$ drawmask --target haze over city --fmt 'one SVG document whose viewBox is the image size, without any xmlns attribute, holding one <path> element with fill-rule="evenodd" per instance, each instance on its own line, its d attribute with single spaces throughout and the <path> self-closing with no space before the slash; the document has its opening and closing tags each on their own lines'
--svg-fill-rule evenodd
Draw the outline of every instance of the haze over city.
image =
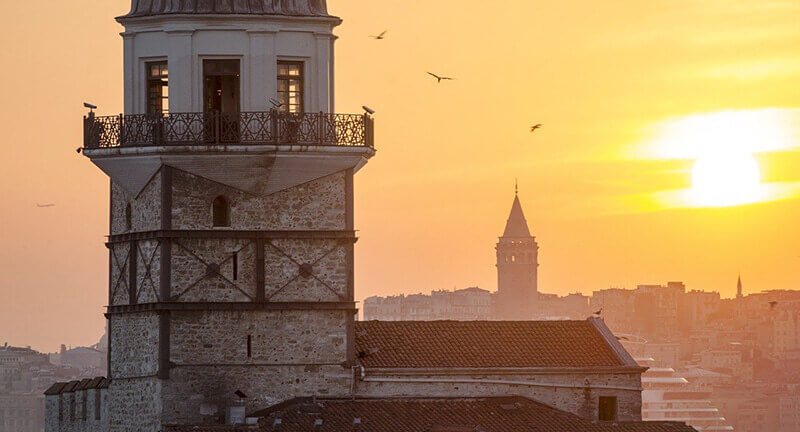
<svg viewBox="0 0 800 432">
<path fill-rule="evenodd" d="M 561 294 L 681 279 L 691 289 L 714 290 L 729 298 L 735 294 L 737 274 L 742 274 L 746 290 L 793 289 L 799 285 L 798 216 L 800 101 L 800 30 L 795 23 L 800 7 L 792 1 L 620 2 L 614 4 L 511 2 L 496 6 L 482 2 L 361 2 L 342 0 L 329 3 L 330 13 L 347 18 L 336 31 L 336 111 L 359 113 L 364 103 L 376 110 L 378 155 L 356 178 L 356 298 L 476 286 L 495 291 L 497 283 L 493 245 L 502 232 L 517 177 L 529 224 L 540 246 L 539 290 Z M 2 18 L 0 49 L 7 60 L 1 71 L 7 102 L 0 110 L 5 138 L 3 142 L 0 294 L 6 307 L 0 317 L 0 333 L 7 342 L 53 352 L 59 345 L 92 345 L 102 333 L 108 281 L 108 252 L 102 243 L 108 232 L 108 178 L 74 151 L 82 142 L 83 100 L 99 105 L 105 114 L 122 111 L 122 28 L 110 18 L 128 11 L 130 1 L 90 2 L 83 0 L 67 3 L 11 2 Z M 426 70 L 456 78 L 437 85 Z M 386 37 L 378 41 L 368 37 L 387 29 Z M 530 126 L 539 122 L 544 126 L 531 134 Z"/>
</svg>

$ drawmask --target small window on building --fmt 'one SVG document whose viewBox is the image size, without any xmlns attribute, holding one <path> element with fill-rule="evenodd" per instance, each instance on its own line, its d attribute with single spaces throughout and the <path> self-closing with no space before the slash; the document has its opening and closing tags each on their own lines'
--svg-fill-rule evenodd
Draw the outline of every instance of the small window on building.
<svg viewBox="0 0 800 432">
<path fill-rule="evenodd" d="M 298 62 L 278 61 L 278 100 L 280 104 L 279 110 L 290 113 L 300 113 L 304 112 L 304 74 L 302 62 Z"/>
<path fill-rule="evenodd" d="M 147 114 L 160 115 L 168 113 L 169 98 L 168 85 L 168 70 L 166 61 L 161 61 L 157 62 L 150 62 L 146 64 L 147 80 Z"/>
<path fill-rule="evenodd" d="M 74 421 L 76 417 L 75 396 L 75 392 L 68 396 L 70 396 L 70 405 L 69 403 L 70 411 L 70 420 Z"/>
<path fill-rule="evenodd" d="M 59 394 L 58 398 L 58 421 L 62 423 L 64 416 L 64 406 L 63 402 L 64 396 L 63 394 Z"/>
<path fill-rule="evenodd" d="M 247 335 L 246 347 L 247 349 L 247 356 L 248 358 L 252 357 L 252 335 Z"/>
<path fill-rule="evenodd" d="M 615 421 L 617 417 L 617 396 L 600 396 L 599 401 L 598 418 L 602 421 Z"/>
<path fill-rule="evenodd" d="M 87 401 L 88 395 L 87 391 L 84 390 L 82 393 L 81 408 L 81 419 L 84 421 L 88 420 L 87 419 Z"/>
<path fill-rule="evenodd" d="M 212 221 L 214 227 L 230 227 L 230 207 L 229 202 L 227 198 L 223 196 L 219 196 L 214 199 L 212 206 Z"/>
</svg>

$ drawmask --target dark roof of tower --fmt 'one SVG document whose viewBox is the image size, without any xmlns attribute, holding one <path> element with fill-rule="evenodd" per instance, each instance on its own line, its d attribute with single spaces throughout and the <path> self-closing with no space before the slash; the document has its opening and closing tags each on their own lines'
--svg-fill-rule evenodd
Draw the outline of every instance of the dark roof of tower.
<svg viewBox="0 0 800 432">
<path fill-rule="evenodd" d="M 496 368 L 519 367 L 569 368 L 602 367 L 639 367 L 599 319 L 591 318 L 582 321 L 364 321 L 356 323 L 356 339 L 355 346 L 358 364 L 368 368 Z"/>
<path fill-rule="evenodd" d="M 186 14 L 191 15 L 225 14 L 248 15 L 318 16 L 323 17 L 330 16 L 327 11 L 326 0 L 131 0 L 131 9 L 129 13 L 121 18 L 129 18 L 162 15 Z"/>
<path fill-rule="evenodd" d="M 511 211 L 502 237 L 525 238 L 532 237 L 527 224 L 519 198 L 515 196 Z"/>
</svg>

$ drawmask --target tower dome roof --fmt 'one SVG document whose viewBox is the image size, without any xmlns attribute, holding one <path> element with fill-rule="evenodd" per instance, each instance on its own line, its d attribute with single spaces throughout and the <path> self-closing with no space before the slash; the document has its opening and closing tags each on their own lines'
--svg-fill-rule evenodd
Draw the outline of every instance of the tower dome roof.
<svg viewBox="0 0 800 432">
<path fill-rule="evenodd" d="M 326 0 L 131 0 L 131 9 L 129 13 L 121 18 L 130 18 L 151 16 L 180 14 L 185 15 L 209 15 L 226 14 L 249 15 L 315 16 L 326 17 L 330 16 L 327 11 Z"/>
</svg>

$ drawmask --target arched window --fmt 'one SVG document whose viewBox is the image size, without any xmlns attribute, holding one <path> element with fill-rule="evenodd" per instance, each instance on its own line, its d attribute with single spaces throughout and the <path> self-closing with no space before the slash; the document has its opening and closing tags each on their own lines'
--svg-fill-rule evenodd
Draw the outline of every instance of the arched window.
<svg viewBox="0 0 800 432">
<path fill-rule="evenodd" d="M 125 223 L 126 231 L 130 231 L 132 228 L 132 207 L 130 203 L 127 203 L 125 209 Z"/>
<path fill-rule="evenodd" d="M 214 199 L 212 206 L 212 219 L 214 227 L 230 227 L 230 207 L 229 202 L 227 198 L 223 196 L 219 196 Z"/>
</svg>

